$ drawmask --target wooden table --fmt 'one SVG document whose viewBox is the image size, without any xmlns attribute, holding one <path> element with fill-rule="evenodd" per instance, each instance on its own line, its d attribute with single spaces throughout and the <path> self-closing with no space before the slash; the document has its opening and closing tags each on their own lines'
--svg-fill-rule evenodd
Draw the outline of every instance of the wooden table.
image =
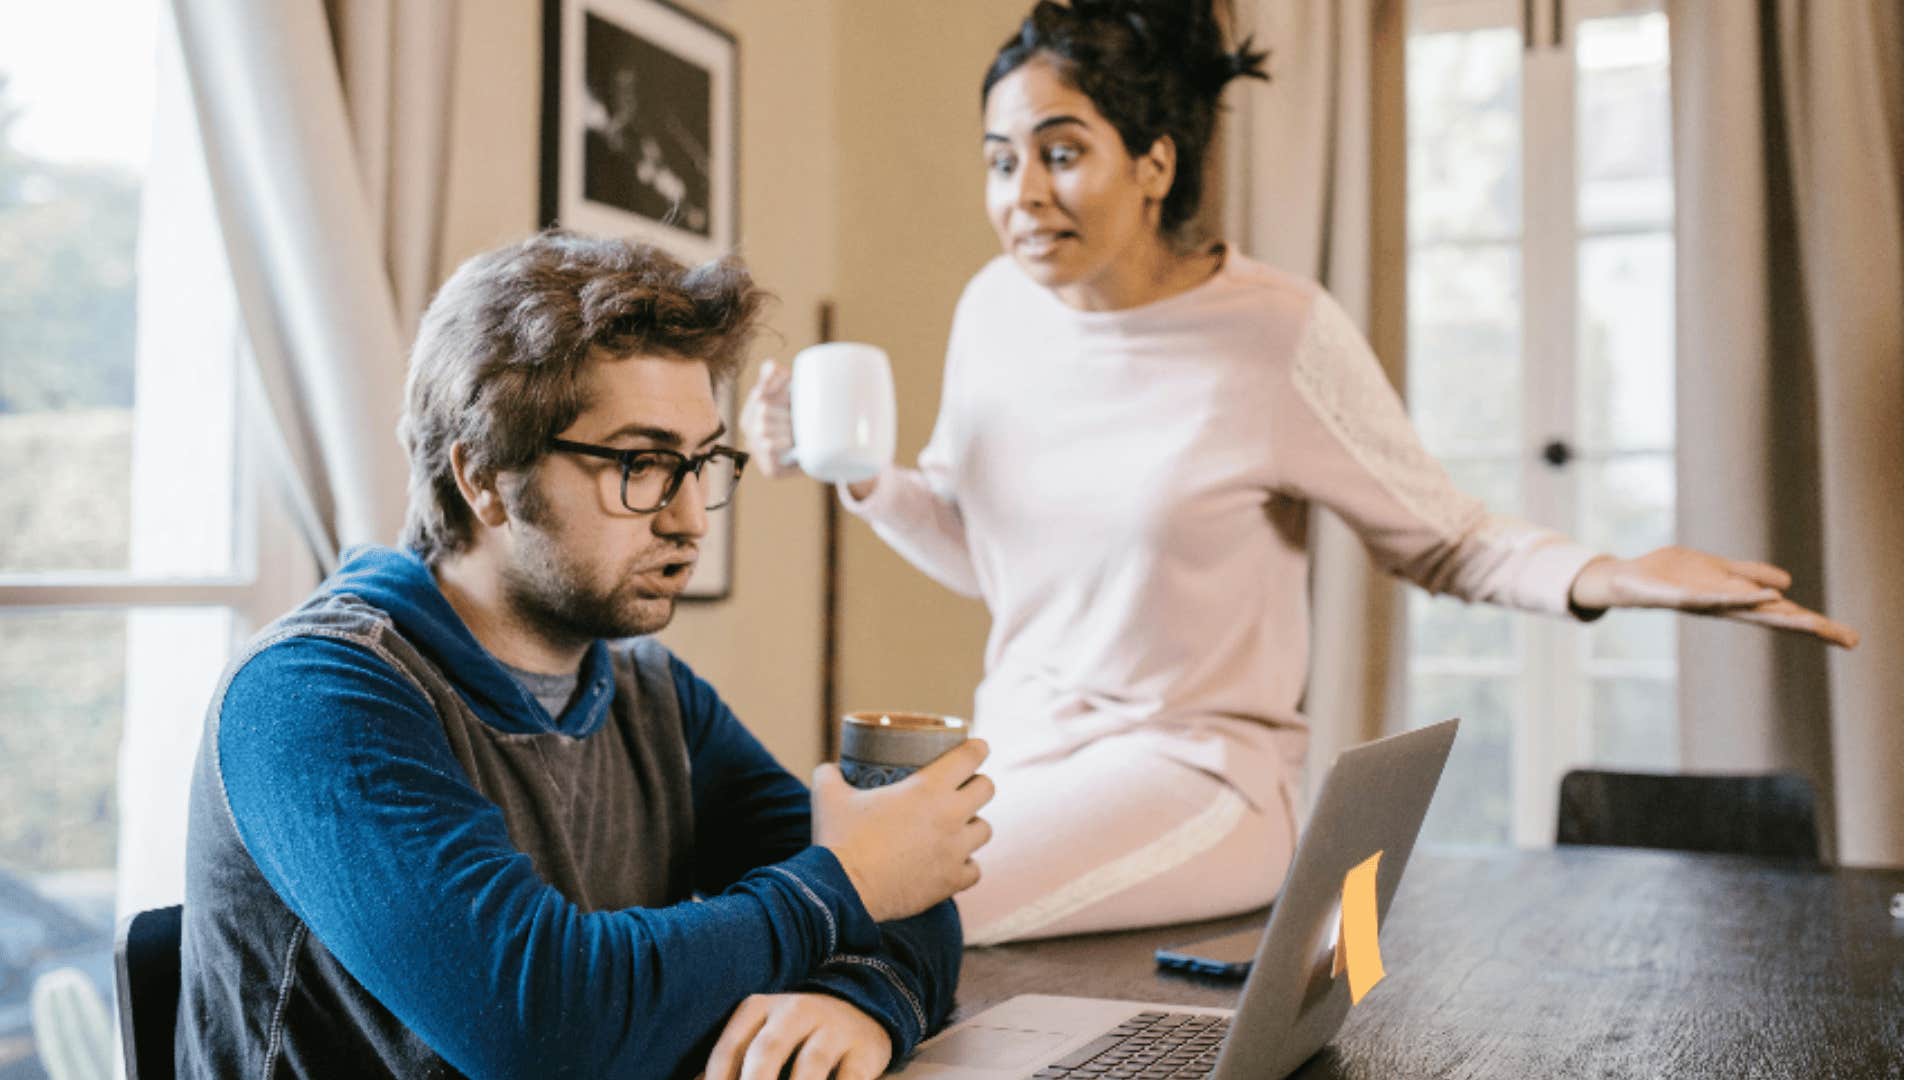
<svg viewBox="0 0 1920 1080">
<path fill-rule="evenodd" d="M 1358 1078 L 1482 1077 L 1515 1080 L 1536 1077 L 1882 1077 L 1902 1075 L 1903 925 L 1889 914 L 1891 898 L 1903 888 L 1901 871 L 1820 870 L 1739 857 L 1601 848 L 1526 850 L 1422 848 L 1413 858 L 1381 933 L 1387 977 L 1350 1015 L 1335 1041 L 1295 1075 Z M 969 950 L 962 969 L 956 1016 L 963 1018 L 1017 993 L 1054 993 L 1233 1007 L 1239 988 L 1156 971 L 1152 950 L 1263 923 L 1265 912 L 1186 926 Z"/>
</svg>

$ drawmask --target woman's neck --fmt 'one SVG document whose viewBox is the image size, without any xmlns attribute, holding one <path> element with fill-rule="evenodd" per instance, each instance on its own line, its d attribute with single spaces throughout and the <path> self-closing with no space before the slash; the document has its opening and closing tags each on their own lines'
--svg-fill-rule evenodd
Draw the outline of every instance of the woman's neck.
<svg viewBox="0 0 1920 1080">
<path fill-rule="evenodd" d="M 1191 250 L 1178 250 L 1157 236 L 1151 246 L 1134 257 L 1118 260 L 1103 273 L 1086 280 L 1060 286 L 1052 291 L 1067 306 L 1083 311 L 1115 311 L 1147 305 L 1185 292 L 1206 282 L 1225 262 L 1225 246 L 1219 243 L 1203 244 Z"/>
</svg>

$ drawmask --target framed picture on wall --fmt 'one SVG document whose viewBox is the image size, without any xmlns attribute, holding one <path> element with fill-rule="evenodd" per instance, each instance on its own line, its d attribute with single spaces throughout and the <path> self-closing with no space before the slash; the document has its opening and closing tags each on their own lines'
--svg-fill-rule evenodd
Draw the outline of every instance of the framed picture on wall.
<svg viewBox="0 0 1920 1080">
<path fill-rule="evenodd" d="M 666 0 L 544 0 L 540 222 L 586 233 L 645 240 L 690 263 L 705 262 L 736 250 L 738 214 L 738 43 L 729 32 Z M 684 599 L 724 599 L 731 587 L 733 507 L 709 513 L 709 531 Z M 721 415 L 733 416 L 733 387 L 719 388 Z"/>
<path fill-rule="evenodd" d="M 541 221 L 587 232 L 645 238 L 689 261 L 704 261 L 734 250 L 738 213 L 738 45 L 732 34 L 665 0 L 545 0 Z"/>
</svg>

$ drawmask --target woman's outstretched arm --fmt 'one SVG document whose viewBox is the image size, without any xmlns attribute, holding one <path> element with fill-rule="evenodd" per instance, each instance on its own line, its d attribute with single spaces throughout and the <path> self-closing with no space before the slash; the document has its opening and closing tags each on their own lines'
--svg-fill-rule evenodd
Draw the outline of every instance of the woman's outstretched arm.
<svg viewBox="0 0 1920 1080">
<path fill-rule="evenodd" d="M 1352 525 L 1382 566 L 1424 588 L 1474 601 L 1591 619 L 1613 607 L 1663 608 L 1745 621 L 1812 636 L 1848 648 L 1858 642 L 1857 632 L 1784 598 L 1789 574 L 1769 564 L 1734 560 L 1682 547 L 1667 547 L 1629 560 L 1601 554 L 1541 526 L 1493 515 L 1456 487 L 1421 445 L 1400 401 L 1361 334 L 1330 296 L 1316 297 L 1307 327 L 1279 381 L 1275 430 L 1285 442 L 1279 457 L 1288 464 L 1285 485 L 1304 498 L 1326 505 Z"/>
</svg>

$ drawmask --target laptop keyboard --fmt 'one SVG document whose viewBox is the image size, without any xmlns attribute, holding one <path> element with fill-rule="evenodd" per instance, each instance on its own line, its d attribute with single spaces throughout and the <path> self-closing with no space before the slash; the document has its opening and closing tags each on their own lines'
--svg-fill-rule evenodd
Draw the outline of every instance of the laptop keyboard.
<svg viewBox="0 0 1920 1080">
<path fill-rule="evenodd" d="M 1141 1012 L 1033 1075 L 1040 1080 L 1061 1078 L 1114 1077 L 1144 1080 L 1184 1080 L 1206 1077 L 1212 1070 L 1231 1017 L 1188 1013 Z"/>
</svg>

